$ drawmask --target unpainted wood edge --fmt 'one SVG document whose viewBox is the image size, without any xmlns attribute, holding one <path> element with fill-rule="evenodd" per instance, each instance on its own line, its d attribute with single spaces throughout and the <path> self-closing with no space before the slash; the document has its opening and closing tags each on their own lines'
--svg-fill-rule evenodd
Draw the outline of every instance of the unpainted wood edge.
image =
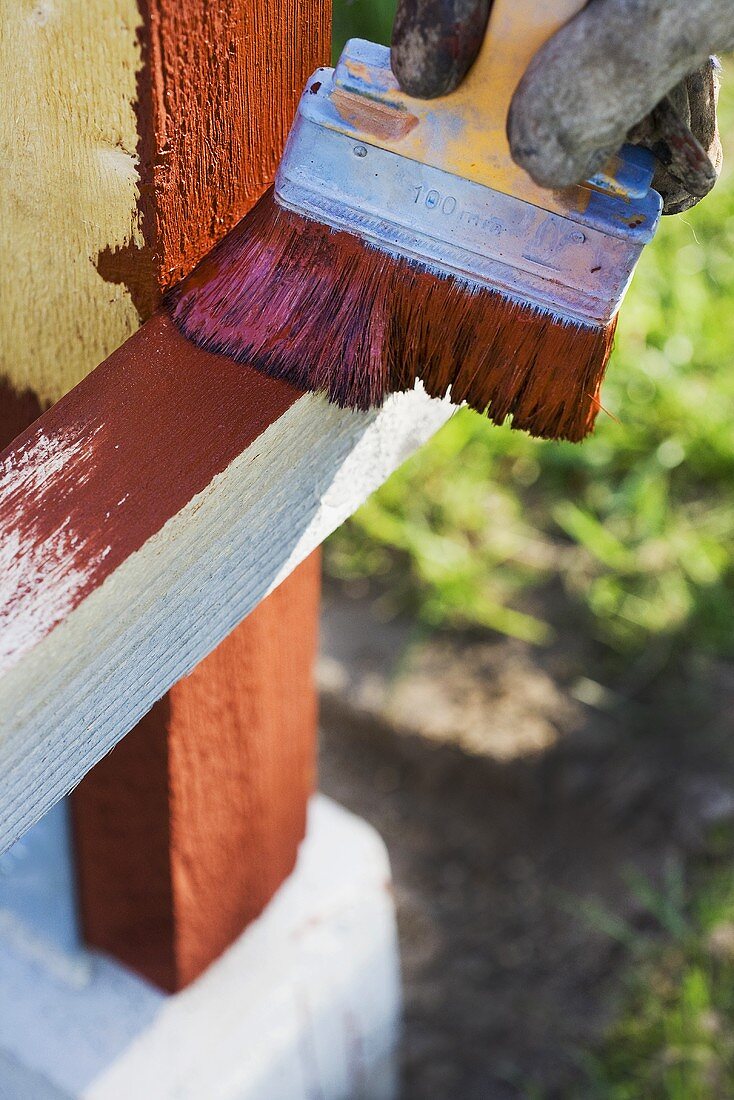
<svg viewBox="0 0 734 1100">
<path fill-rule="evenodd" d="M 0 851 L 8 847 L 88 771 L 180 677 L 186 674 L 452 414 L 452 406 L 417 391 L 392 397 L 381 410 L 362 413 L 340 410 L 314 395 L 304 395 L 183 508 L 0 679 L 0 712 L 4 717 L 0 743 Z"/>
</svg>

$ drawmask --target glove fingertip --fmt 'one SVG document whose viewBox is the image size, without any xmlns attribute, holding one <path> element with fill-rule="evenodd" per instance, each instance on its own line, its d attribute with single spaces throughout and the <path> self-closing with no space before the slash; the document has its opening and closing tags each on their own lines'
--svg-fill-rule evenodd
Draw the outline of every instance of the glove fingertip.
<svg viewBox="0 0 734 1100">
<path fill-rule="evenodd" d="M 401 88 L 405 93 L 424 99 L 430 99 L 448 94 L 458 87 L 477 55 L 482 44 L 492 0 L 471 0 L 470 4 L 462 4 L 458 15 L 455 0 L 400 0 L 394 22 L 391 49 L 391 66 Z"/>
</svg>

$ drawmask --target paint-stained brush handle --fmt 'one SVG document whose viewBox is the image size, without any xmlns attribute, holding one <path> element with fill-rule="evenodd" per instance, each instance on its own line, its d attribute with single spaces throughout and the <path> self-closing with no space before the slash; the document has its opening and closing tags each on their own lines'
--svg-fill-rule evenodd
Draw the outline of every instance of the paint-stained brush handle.
<svg viewBox="0 0 734 1100">
<path fill-rule="evenodd" d="M 503 22 L 495 5 L 495 17 L 485 40 L 492 0 L 411 0 L 399 0 L 394 24 L 390 57 L 393 71 L 403 92 L 423 100 L 449 96 L 460 84 L 474 63 L 469 87 L 476 94 L 479 111 L 489 117 L 495 109 L 500 117 L 509 95 L 514 107 L 518 77 L 512 67 L 526 59 L 528 37 L 523 34 L 529 11 L 523 3 L 513 5 Z M 706 196 L 716 182 L 718 172 L 707 153 L 667 95 L 661 99 L 639 126 L 639 138 L 632 139 L 651 150 L 657 159 L 691 196 Z M 599 189 L 641 198 L 644 179 L 637 179 L 638 191 L 630 191 L 636 185 L 627 175 L 621 180 L 619 158 L 612 157 L 590 182 Z M 601 43 L 618 32 L 619 16 L 606 22 L 603 14 L 613 5 L 605 5 L 589 26 Z M 543 99 L 547 113 L 546 129 L 552 133 L 559 125 L 557 98 L 552 82 L 547 79 Z M 561 94 L 565 112 L 595 118 L 593 104 L 585 103 L 581 94 L 576 102 Z M 491 60 L 498 49 L 508 63 L 507 70 L 498 74 Z M 553 38 L 555 11 L 552 4 L 543 11 Z M 532 139 L 534 165 L 548 171 Z M 513 146 L 518 163 L 529 169 L 523 153 L 518 157 L 517 134 Z M 548 180 L 531 169 L 531 173 L 542 186 L 549 186 Z M 465 92 L 448 98 L 458 109 Z M 536 104 L 533 108 L 542 125 L 542 105 Z M 519 51 L 513 62 L 513 50 Z M 541 133 L 541 142 L 549 139 Z"/>
<path fill-rule="evenodd" d="M 480 164 L 483 178 L 477 181 L 509 194 L 532 201 L 525 173 L 515 165 L 511 157 L 506 132 L 507 118 L 512 97 L 521 77 L 538 49 L 585 6 L 585 0 L 494 0 L 483 41 L 476 58 L 464 79 L 455 91 L 431 101 L 429 110 L 441 117 L 461 120 L 461 124 L 444 133 L 442 157 L 444 167 L 470 179 Z"/>
<path fill-rule="evenodd" d="M 539 186 L 512 160 L 506 132 L 507 115 L 513 94 L 531 58 L 549 38 L 584 7 L 583 0 L 557 0 L 541 4 L 533 0 L 494 0 L 480 53 L 459 87 L 449 94 L 426 100 L 403 93 L 390 67 L 387 52 L 366 42 L 349 42 L 335 69 L 332 103 L 352 133 L 362 132 L 366 140 L 406 158 L 439 167 L 444 171 L 561 214 L 586 209 L 589 189 L 569 188 L 557 194 Z"/>
</svg>

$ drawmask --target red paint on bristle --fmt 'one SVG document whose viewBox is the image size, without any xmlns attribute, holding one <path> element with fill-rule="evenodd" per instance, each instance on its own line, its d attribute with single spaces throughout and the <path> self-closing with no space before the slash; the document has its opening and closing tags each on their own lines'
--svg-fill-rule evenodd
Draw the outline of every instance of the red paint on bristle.
<svg viewBox="0 0 734 1100">
<path fill-rule="evenodd" d="M 420 264 L 367 245 L 357 237 L 281 209 L 269 190 L 254 209 L 171 295 L 168 308 L 186 336 L 205 349 L 218 352 L 307 390 L 323 391 L 338 405 L 364 409 L 380 404 L 388 393 L 412 389 L 419 376 L 428 393 L 468 404 L 499 424 L 511 416 L 513 426 L 540 437 L 580 440 L 592 429 L 600 404 L 598 394 L 613 340 L 614 324 L 596 327 L 569 321 L 528 303 L 522 304 L 497 291 L 473 286 Z"/>
</svg>

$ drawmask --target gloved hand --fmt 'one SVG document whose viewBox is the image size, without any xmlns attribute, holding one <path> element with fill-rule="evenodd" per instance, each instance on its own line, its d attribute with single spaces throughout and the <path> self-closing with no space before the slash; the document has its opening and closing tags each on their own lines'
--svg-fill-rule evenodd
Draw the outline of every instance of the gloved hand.
<svg viewBox="0 0 734 1100">
<path fill-rule="evenodd" d="M 515 92 L 508 119 L 508 135 L 513 158 L 543 187 L 564 187 L 589 177 L 627 140 L 650 147 L 659 162 L 653 185 L 663 196 L 665 213 L 676 213 L 691 207 L 712 188 L 721 166 L 721 148 L 716 124 L 717 64 L 710 54 L 734 49 L 734 0 L 590 0 L 586 7 L 543 46 L 534 57 Z M 460 83 L 481 47 L 492 0 L 399 0 L 393 33 L 392 67 L 404 91 L 426 99 L 448 93 Z"/>
</svg>

